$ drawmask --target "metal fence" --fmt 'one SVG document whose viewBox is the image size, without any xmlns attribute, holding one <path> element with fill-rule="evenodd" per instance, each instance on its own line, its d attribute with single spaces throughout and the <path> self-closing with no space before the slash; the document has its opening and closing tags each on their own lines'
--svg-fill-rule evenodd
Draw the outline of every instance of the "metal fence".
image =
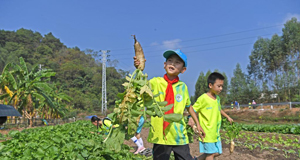
<svg viewBox="0 0 300 160">
<path fill-rule="evenodd" d="M 1 126 L 2 129 L 19 128 L 26 128 L 30 126 L 30 120 L 26 118 L 22 117 L 8 117 L 7 121 Z M 75 122 L 76 120 L 76 118 L 74 116 L 73 118 L 57 119 L 48 119 L 36 118 L 32 118 L 32 127 L 40 126 L 53 125 L 68 123 Z"/>
<path fill-rule="evenodd" d="M 245 104 L 239 105 L 238 103 L 238 106 L 234 105 L 232 106 L 230 105 L 222 106 L 222 108 L 230 108 L 232 107 L 239 110 L 240 109 L 244 108 L 255 109 L 280 109 L 279 106 L 283 106 L 285 105 L 289 107 L 289 109 L 290 109 L 300 106 L 300 102 L 282 102 L 280 103 L 267 103 L 251 104 Z M 266 108 L 267 107 L 269 108 Z"/>
</svg>

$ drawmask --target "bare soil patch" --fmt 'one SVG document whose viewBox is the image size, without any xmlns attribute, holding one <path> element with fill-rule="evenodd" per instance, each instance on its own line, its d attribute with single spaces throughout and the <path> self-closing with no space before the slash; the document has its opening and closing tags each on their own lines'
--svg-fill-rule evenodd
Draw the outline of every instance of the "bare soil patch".
<svg viewBox="0 0 300 160">
<path fill-rule="evenodd" d="M 230 154 L 229 150 L 230 146 L 229 143 L 227 144 L 223 133 L 222 135 L 222 144 L 223 154 L 216 158 L 218 160 L 277 160 L 290 159 L 288 160 L 300 159 L 298 153 L 290 154 L 285 152 L 284 150 L 289 150 L 291 149 L 300 151 L 300 147 L 296 149 L 290 146 L 285 146 L 285 144 L 273 144 L 269 142 L 266 142 L 262 145 L 269 146 L 274 146 L 279 150 L 269 149 L 262 149 L 258 147 L 254 147 L 253 149 L 250 149 L 243 144 L 246 143 L 249 145 L 258 143 L 255 137 L 251 140 L 247 140 L 246 138 L 240 138 L 236 140 L 236 144 L 234 152 Z M 293 121 L 284 120 L 283 117 L 299 117 L 300 108 L 285 109 L 288 107 L 282 105 L 280 109 L 267 109 L 266 105 L 266 109 L 262 110 L 256 109 L 249 109 L 247 108 L 239 110 L 235 110 L 228 109 L 224 111 L 232 117 L 236 117 L 235 121 L 245 123 L 255 123 L 259 124 L 264 123 L 283 124 L 300 123 L 297 120 Z M 189 144 L 190 150 L 192 156 L 200 156 L 199 149 L 199 143 L 196 137 L 194 137 L 194 142 Z M 275 133 L 253 132 L 244 132 L 248 135 L 255 134 L 257 138 L 259 136 L 271 139 L 275 136 L 278 139 L 279 134 Z M 141 135 L 143 139 L 146 148 L 152 148 L 154 144 L 147 142 L 149 128 L 143 128 Z M 296 138 L 300 139 L 300 135 L 287 135 L 281 134 L 283 139 L 290 138 Z M 136 146 L 130 139 L 124 143 L 134 148 L 131 152 L 135 152 Z M 274 119 L 278 118 L 280 120 L 275 123 Z M 269 119 L 265 117 L 270 117 Z"/>
<path fill-rule="evenodd" d="M 230 150 L 230 144 L 226 144 L 224 139 L 226 138 L 222 139 L 222 146 L 223 154 L 216 158 L 216 160 L 282 160 L 284 159 L 295 160 L 300 158 L 295 154 L 287 154 L 285 158 L 285 154 L 284 151 L 280 150 L 266 149 L 262 150 L 259 148 L 250 149 L 246 147 L 241 143 L 244 143 L 243 138 L 236 140 L 236 144 L 235 149 L 233 153 L 230 153 L 229 148 Z M 199 149 L 199 142 L 197 139 L 195 135 L 194 138 L 194 142 L 189 144 L 190 148 L 190 152 L 192 156 L 200 156 Z M 144 146 L 147 148 L 152 148 L 154 144 L 147 142 L 148 132 L 149 134 L 149 128 L 143 128 L 141 133 L 142 139 L 143 137 Z M 130 140 L 124 142 L 125 144 L 130 146 L 134 148 L 130 152 L 134 152 L 137 148 L 135 144 Z M 277 135 L 278 134 L 272 133 L 262 133 L 254 132 L 258 135 L 272 137 L 273 134 Z M 250 144 L 252 143 L 256 143 L 255 139 L 253 142 L 246 142 Z M 293 135 L 287 135 L 285 136 L 295 137 L 297 137 Z M 287 150 L 292 147 L 285 147 L 286 151 Z M 247 133 L 251 134 L 251 131 Z M 280 146 L 279 146 L 276 148 L 280 148 Z M 296 136 L 299 138 L 300 136 Z M 282 144 L 281 146 L 284 147 Z"/>
<path fill-rule="evenodd" d="M 229 116 L 233 118 L 235 122 L 248 123 L 259 123 L 278 124 L 284 124 L 288 123 L 291 124 L 295 124 L 300 123 L 300 108 L 284 109 L 272 109 L 274 110 L 268 109 L 250 109 L 247 108 L 239 110 L 233 109 L 225 109 L 225 111 Z"/>
</svg>

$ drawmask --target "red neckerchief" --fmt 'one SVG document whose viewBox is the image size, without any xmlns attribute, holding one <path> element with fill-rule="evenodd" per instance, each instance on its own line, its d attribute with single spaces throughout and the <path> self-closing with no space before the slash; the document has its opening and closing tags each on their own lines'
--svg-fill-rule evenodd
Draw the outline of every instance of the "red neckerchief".
<svg viewBox="0 0 300 160">
<path fill-rule="evenodd" d="M 165 101 L 167 101 L 167 105 L 166 106 L 170 104 L 173 104 L 172 108 L 168 111 L 164 113 L 166 114 L 169 114 L 174 113 L 174 94 L 172 86 L 172 84 L 177 83 L 179 81 L 179 77 L 178 76 L 174 79 L 173 80 L 169 80 L 168 76 L 167 75 L 167 74 L 164 75 L 164 79 L 168 82 L 168 85 L 165 94 L 166 92 Z M 164 121 L 163 124 L 163 132 L 165 136 L 165 132 L 164 132 L 166 128 L 167 128 L 170 123 L 166 121 Z"/>
</svg>

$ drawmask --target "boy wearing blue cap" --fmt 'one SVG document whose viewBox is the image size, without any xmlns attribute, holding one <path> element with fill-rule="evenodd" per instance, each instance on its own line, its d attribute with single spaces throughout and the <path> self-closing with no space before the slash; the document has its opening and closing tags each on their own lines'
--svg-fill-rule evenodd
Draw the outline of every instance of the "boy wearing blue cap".
<svg viewBox="0 0 300 160">
<path fill-rule="evenodd" d="M 197 117 L 194 110 L 191 106 L 191 102 L 189 96 L 188 89 L 185 83 L 179 80 L 178 74 L 182 74 L 186 71 L 187 63 L 187 58 L 185 54 L 179 50 L 168 50 L 162 55 L 166 58 L 166 62 L 164 62 L 164 67 L 166 74 L 162 77 L 154 77 L 149 81 L 151 85 L 151 89 L 154 95 L 159 94 L 155 101 L 168 101 L 167 105 L 174 104 L 172 108 L 164 114 L 173 114 L 171 113 L 183 114 L 184 110 L 187 109 L 197 126 L 197 129 L 201 138 L 204 138 L 205 136 L 204 132 L 200 125 Z M 151 123 L 152 127 L 149 131 L 148 142 L 153 143 L 153 160 L 164 160 L 169 159 L 172 151 L 173 151 L 176 160 L 192 160 L 193 158 L 190 154 L 190 150 L 188 145 L 189 141 L 187 135 L 186 126 L 185 122 L 183 118 L 180 122 L 176 122 L 168 123 L 162 118 L 155 117 L 151 117 Z M 139 65 L 139 61 L 134 56 L 134 64 L 136 67 Z"/>
</svg>

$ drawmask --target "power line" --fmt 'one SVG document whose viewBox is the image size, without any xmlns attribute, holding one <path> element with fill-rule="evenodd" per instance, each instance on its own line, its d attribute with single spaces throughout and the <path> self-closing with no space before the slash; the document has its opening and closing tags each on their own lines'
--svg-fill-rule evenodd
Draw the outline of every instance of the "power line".
<svg viewBox="0 0 300 160">
<path fill-rule="evenodd" d="M 248 32 L 259 30 L 270 28 L 276 27 L 284 25 L 285 24 L 281 24 L 277 25 L 271 26 L 259 28 L 247 30 L 236 32 L 229 33 L 217 35 L 204 37 L 200 38 L 193 39 L 182 41 L 180 42 L 187 42 L 199 40 L 213 38 L 218 37 L 231 35 L 243 33 Z M 125 48 L 121 49 L 112 49 L 113 51 L 126 50 L 133 49 L 131 48 Z M 159 44 L 157 45 L 147 46 L 143 46 L 143 48 L 151 47 L 156 46 L 163 46 L 163 44 Z M 172 42 L 169 43 L 172 44 Z"/>
<path fill-rule="evenodd" d="M 182 47 L 181 49 L 196 47 L 200 46 L 204 46 L 218 44 L 237 41 L 248 39 L 260 37 L 265 36 L 277 34 L 281 34 L 279 33 L 274 33 L 272 34 L 267 34 L 255 36 L 248 37 L 236 39 L 229 40 L 216 42 L 210 43 L 201 44 L 197 45 Z M 206 51 L 222 49 L 227 48 L 237 47 L 247 45 L 252 44 L 254 43 L 245 43 L 243 44 L 231 45 L 229 46 L 219 47 L 207 49 L 199 50 L 189 51 L 188 54 L 193 53 L 201 52 Z M 132 59 L 130 58 L 123 58 L 118 60 L 115 56 L 114 56 L 118 61 L 127 66 L 130 68 L 131 67 L 121 61 L 124 59 Z M 147 53 L 160 52 L 166 51 L 164 50 L 156 50 L 154 51 L 147 51 Z M 152 55 L 148 56 L 145 57 L 150 58 L 162 56 L 163 55 Z M 116 55 L 128 55 L 133 53 L 124 53 L 122 54 L 113 54 Z M 268 26 L 267 28 L 269 28 Z"/>
<path fill-rule="evenodd" d="M 200 50 L 192 51 L 187 52 L 189 53 L 201 52 L 206 51 L 215 50 L 219 49 L 228 48 L 242 46 L 252 44 L 254 43 L 244 43 L 246 44 L 241 44 L 229 46 L 215 48 L 209 49 Z"/>
<path fill-rule="evenodd" d="M 250 37 L 235 39 L 231 40 L 223 41 L 216 42 L 203 44 L 195 45 L 191 46 L 181 47 L 181 49 L 196 47 L 209 45 L 218 44 L 230 42 L 242 40 L 255 38 L 264 36 L 273 35 L 271 34 L 266 34 L 264 35 L 254 36 Z M 153 51 L 148 51 L 147 53 L 162 52 L 165 50 L 155 50 Z M 117 55 L 122 55 L 133 54 L 131 53 L 125 53 L 121 54 L 114 54 Z"/>
<path fill-rule="evenodd" d="M 244 43 L 246 44 L 241 44 L 229 46 L 214 48 L 201 50 L 189 51 L 188 54 L 193 53 L 207 51 L 221 49 L 235 47 L 247 45 L 252 44 L 254 43 Z M 151 56 L 146 56 L 146 58 L 153 57 L 163 56 L 161 55 L 153 55 Z M 121 58 L 124 59 L 130 59 L 128 58 Z"/>
<path fill-rule="evenodd" d="M 119 60 L 117 61 L 120 62 L 127 67 L 129 68 L 132 67 Z M 110 56 L 115 57 L 116 60 L 118 58 L 112 55 Z M 119 62 L 119 64 L 120 64 L 120 63 Z M 124 66 L 124 68 L 125 68 L 125 67 Z"/>
<path fill-rule="evenodd" d="M 246 44 L 241 44 L 229 46 L 215 48 L 202 50 L 189 51 L 188 53 L 190 54 L 191 53 L 201 52 L 206 51 L 214 50 L 228 48 L 237 47 L 247 45 L 252 44 L 254 43 L 244 43 Z M 162 56 L 163 55 L 153 55 L 151 56 L 147 56 L 148 59 L 150 57 L 150 58 Z M 131 59 L 129 58 L 122 58 L 122 60 L 125 59 Z M 118 62 L 121 62 L 127 66 L 129 65 L 127 65 L 121 61 Z"/>
</svg>

